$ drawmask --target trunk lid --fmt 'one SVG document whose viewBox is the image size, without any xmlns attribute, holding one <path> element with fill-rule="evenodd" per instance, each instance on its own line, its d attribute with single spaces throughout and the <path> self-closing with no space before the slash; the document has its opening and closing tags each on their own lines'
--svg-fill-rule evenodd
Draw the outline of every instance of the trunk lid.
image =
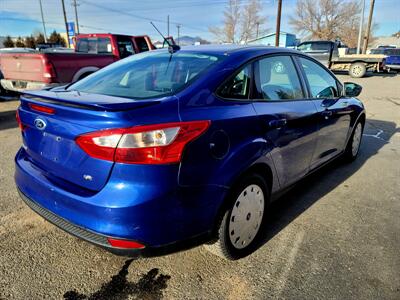
<svg viewBox="0 0 400 300">
<path fill-rule="evenodd" d="M 128 99 L 99 95 L 83 95 L 76 92 L 67 92 L 63 93 L 46 91 L 39 91 L 32 93 L 21 95 L 21 105 L 18 111 L 20 120 L 26 128 L 23 132 L 23 141 L 25 150 L 31 162 L 42 170 L 45 176 L 62 186 L 69 185 L 72 189 L 77 187 L 93 191 L 99 191 L 106 184 L 113 166 L 113 162 L 94 158 L 89 156 L 76 144 L 75 140 L 78 136 L 86 133 L 109 128 L 117 128 L 134 126 L 144 122 L 142 109 L 146 110 L 148 116 L 148 107 L 157 104 L 161 101 L 136 101 Z M 32 109 L 32 105 L 38 105 L 56 110 L 53 115 Z"/>
</svg>

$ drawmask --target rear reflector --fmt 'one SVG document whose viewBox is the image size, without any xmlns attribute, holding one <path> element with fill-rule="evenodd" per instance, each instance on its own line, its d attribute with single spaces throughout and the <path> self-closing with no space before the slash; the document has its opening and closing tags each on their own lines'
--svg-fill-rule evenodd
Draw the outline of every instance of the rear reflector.
<svg viewBox="0 0 400 300">
<path fill-rule="evenodd" d="M 126 240 L 122 240 L 111 238 L 107 238 L 109 244 L 113 247 L 117 248 L 134 249 L 142 249 L 146 247 L 144 245 L 134 241 Z"/>
<path fill-rule="evenodd" d="M 16 111 L 16 120 L 20 129 L 22 130 L 20 131 L 24 131 L 26 127 L 21 121 L 19 115 L 18 108 Z"/>
<path fill-rule="evenodd" d="M 30 103 L 29 102 L 29 106 L 32 110 L 45 113 L 48 114 L 53 114 L 55 113 L 55 109 L 48 107 L 34 104 Z"/>
<path fill-rule="evenodd" d="M 139 126 L 128 128 L 105 130 L 85 134 L 77 137 L 76 142 L 89 156 L 100 159 L 123 163 L 140 164 L 163 164 L 180 162 L 184 147 L 191 141 L 195 139 L 205 132 L 210 125 L 210 121 L 203 121 L 181 122 L 152 125 Z"/>
</svg>

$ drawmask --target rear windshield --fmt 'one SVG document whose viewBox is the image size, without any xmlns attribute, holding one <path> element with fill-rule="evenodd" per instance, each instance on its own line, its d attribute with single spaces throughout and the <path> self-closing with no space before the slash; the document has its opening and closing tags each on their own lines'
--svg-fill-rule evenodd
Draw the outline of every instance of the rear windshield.
<svg viewBox="0 0 400 300">
<path fill-rule="evenodd" d="M 186 52 L 178 52 L 171 55 L 169 52 L 162 50 L 137 54 L 113 64 L 70 86 L 68 90 L 122 97 L 138 99 L 143 99 L 167 96 L 175 93 L 195 80 L 202 73 L 216 63 L 221 60 L 223 56 Z"/>
<path fill-rule="evenodd" d="M 111 43 L 110 38 L 98 38 L 94 37 L 92 38 L 82 38 L 78 39 L 76 51 L 79 52 L 85 53 L 100 54 L 104 54 L 111 53 L 112 51 Z"/>
<path fill-rule="evenodd" d="M 400 48 L 385 48 L 387 49 L 381 48 L 377 48 L 379 49 L 373 49 L 371 50 L 371 54 L 382 54 L 390 56 L 393 56 L 400 55 Z"/>
</svg>

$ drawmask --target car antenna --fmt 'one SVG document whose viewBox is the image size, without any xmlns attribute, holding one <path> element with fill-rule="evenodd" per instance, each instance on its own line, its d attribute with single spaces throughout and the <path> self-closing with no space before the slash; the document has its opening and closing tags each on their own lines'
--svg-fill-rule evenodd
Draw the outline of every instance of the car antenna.
<svg viewBox="0 0 400 300">
<path fill-rule="evenodd" d="M 168 40 L 168 39 L 164 37 L 164 36 L 154 24 L 153 22 L 150 22 L 151 24 L 155 29 L 162 37 L 165 43 L 166 42 L 168 45 L 168 50 L 170 54 L 176 53 L 175 52 L 180 50 L 180 46 L 179 46 L 175 44 L 171 44 Z"/>
</svg>

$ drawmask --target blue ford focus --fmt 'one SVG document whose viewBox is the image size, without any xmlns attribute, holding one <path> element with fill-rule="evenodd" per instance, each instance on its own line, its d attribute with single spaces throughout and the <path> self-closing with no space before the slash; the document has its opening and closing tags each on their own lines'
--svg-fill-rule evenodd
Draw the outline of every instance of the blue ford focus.
<svg viewBox="0 0 400 300">
<path fill-rule="evenodd" d="M 138 54 L 113 64 L 72 85 L 22 94 L 17 116 L 22 135 L 23 144 L 16 156 L 15 180 L 21 196 L 28 206 L 49 221 L 69 233 L 120 255 L 142 255 L 201 237 L 209 250 L 229 259 L 239 259 L 253 251 L 265 220 L 269 204 L 294 183 L 332 160 L 341 156 L 353 161 L 357 157 L 365 121 L 364 105 L 356 98 L 362 87 L 353 83 L 340 83 L 334 75 L 317 61 L 297 51 L 279 48 L 232 46 L 198 46 L 174 51 L 160 50 Z"/>
</svg>

